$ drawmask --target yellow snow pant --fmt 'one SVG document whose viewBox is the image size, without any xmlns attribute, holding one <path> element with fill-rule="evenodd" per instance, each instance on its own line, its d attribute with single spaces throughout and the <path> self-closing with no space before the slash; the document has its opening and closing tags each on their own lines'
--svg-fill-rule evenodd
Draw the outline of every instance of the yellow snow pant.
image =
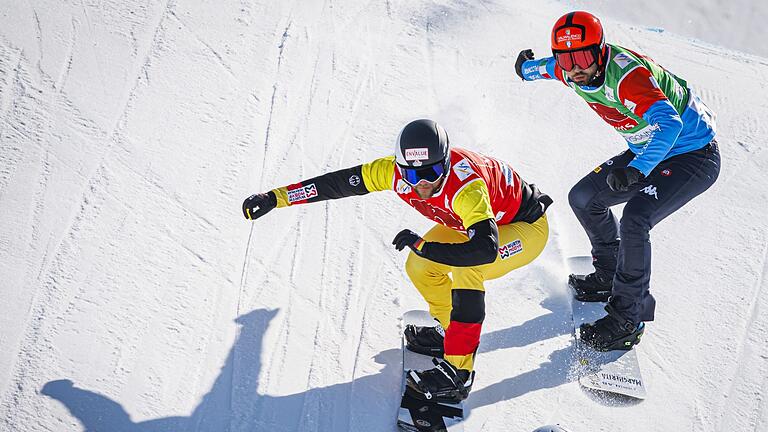
<svg viewBox="0 0 768 432">
<path fill-rule="evenodd" d="M 456 317 L 479 315 L 465 309 L 470 308 L 478 309 L 482 312 L 479 316 L 484 317 L 484 296 L 474 296 L 480 299 L 461 303 L 462 311 L 452 310 L 453 290 L 474 290 L 484 292 L 484 281 L 498 278 L 533 261 L 543 250 L 548 238 L 548 223 L 545 215 L 533 223 L 517 222 L 499 227 L 499 251 L 493 263 L 469 267 L 454 267 L 425 259 L 411 252 L 406 262 L 406 272 L 417 289 L 429 305 L 430 314 L 437 319 L 446 330 L 445 359 L 460 369 L 472 370 L 474 357 L 479 341 L 482 318 L 457 321 Z M 438 224 L 422 237 L 429 242 L 454 243 L 462 243 L 469 240 L 466 234 Z M 475 321 L 469 323 L 461 321 Z"/>
</svg>

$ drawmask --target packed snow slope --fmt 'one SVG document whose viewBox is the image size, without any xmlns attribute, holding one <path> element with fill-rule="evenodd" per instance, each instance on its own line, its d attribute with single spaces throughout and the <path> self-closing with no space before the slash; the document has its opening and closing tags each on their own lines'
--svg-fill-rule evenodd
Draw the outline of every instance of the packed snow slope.
<svg viewBox="0 0 768 432">
<path fill-rule="evenodd" d="M 603 17 L 608 16 L 619 19 L 628 24 L 638 25 L 657 32 L 671 32 L 678 35 L 725 47 L 730 51 L 739 51 L 768 57 L 768 44 L 762 42 L 768 38 L 768 28 L 765 24 L 765 20 L 768 15 L 768 2 L 751 0 L 708 1 L 696 0 L 643 0 L 640 4 L 635 0 L 560 0 L 568 7 L 576 9 L 587 9 Z"/>
<path fill-rule="evenodd" d="M 443 123 L 454 143 L 504 159 L 556 200 L 550 211 L 551 237 L 544 254 L 531 265 L 487 284 L 487 317 L 477 362 L 477 380 L 468 404 L 467 431 L 529 431 L 542 424 L 561 423 L 575 431 L 768 431 L 768 291 L 768 245 L 767 60 L 605 18 L 608 39 L 645 53 L 687 80 L 718 115 L 723 168 L 715 186 L 653 229 L 654 261 L 652 288 L 658 300 L 657 315 L 638 350 L 650 395 L 643 403 L 616 405 L 583 392 L 568 374 L 572 351 L 566 257 L 587 254 L 590 246 L 567 205 L 568 188 L 598 164 L 625 148 L 621 141 L 576 95 L 557 82 L 522 83 L 512 69 L 518 50 L 529 47 L 546 56 L 550 25 L 567 9 L 563 3 L 510 1 L 166 1 L 113 0 L 70 2 L 4 0 L 0 12 L 0 431 L 394 431 L 400 379 L 400 316 L 405 310 L 426 307 L 404 274 L 405 253 L 395 251 L 389 241 L 404 227 L 423 233 L 432 225 L 388 192 L 274 211 L 253 223 L 244 220 L 239 207 L 247 195 L 390 154 L 399 128 L 414 118 L 428 116 Z M 698 2 L 715 13 L 717 1 Z"/>
</svg>

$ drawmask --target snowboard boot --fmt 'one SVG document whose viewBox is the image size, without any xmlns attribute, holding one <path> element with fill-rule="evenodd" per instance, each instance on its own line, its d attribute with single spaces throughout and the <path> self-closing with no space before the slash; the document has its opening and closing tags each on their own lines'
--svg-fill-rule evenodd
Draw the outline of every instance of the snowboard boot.
<svg viewBox="0 0 768 432">
<path fill-rule="evenodd" d="M 608 273 L 597 270 L 595 272 L 585 275 L 570 274 L 568 282 L 569 286 L 575 291 L 574 299 L 584 302 L 607 302 L 611 294 L 612 289 L 613 275 Z"/>
<path fill-rule="evenodd" d="M 420 399 L 453 404 L 458 403 L 467 398 L 471 389 L 473 383 L 475 372 L 457 368 L 446 361 L 432 358 L 435 368 L 421 371 L 409 370 L 406 379 L 407 390 L 415 397 Z"/>
<path fill-rule="evenodd" d="M 436 326 L 417 326 L 410 324 L 405 326 L 404 333 L 406 341 L 406 347 L 411 351 L 421 354 L 442 358 L 444 354 L 444 339 L 445 333 L 443 328 L 439 322 L 435 320 Z"/>
<path fill-rule="evenodd" d="M 605 309 L 608 314 L 604 317 L 599 319 L 593 323 L 582 324 L 580 327 L 580 337 L 581 341 L 598 351 L 625 350 L 630 350 L 633 346 L 638 344 L 644 332 L 644 323 L 635 324 L 617 314 L 611 306 L 607 305 Z"/>
</svg>

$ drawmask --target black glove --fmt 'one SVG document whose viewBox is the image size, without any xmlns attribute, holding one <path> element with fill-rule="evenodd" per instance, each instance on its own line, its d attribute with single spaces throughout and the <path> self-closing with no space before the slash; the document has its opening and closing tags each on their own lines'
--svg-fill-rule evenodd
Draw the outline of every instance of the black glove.
<svg viewBox="0 0 768 432">
<path fill-rule="evenodd" d="M 522 71 L 522 66 L 525 61 L 529 60 L 533 60 L 535 57 L 533 51 L 530 49 L 525 49 L 520 52 L 516 61 L 515 65 L 515 69 L 516 73 L 521 79 L 525 80 Z"/>
<path fill-rule="evenodd" d="M 412 231 L 407 229 L 404 229 L 396 235 L 392 243 L 398 251 L 402 250 L 407 246 L 411 248 L 415 252 L 420 255 L 420 251 L 416 249 L 417 243 L 423 242 L 423 239 Z"/>
<path fill-rule="evenodd" d="M 637 182 L 645 176 L 635 167 L 627 166 L 629 167 L 619 167 L 612 169 L 606 178 L 606 181 L 612 191 L 627 191 L 629 187 Z"/>
<path fill-rule="evenodd" d="M 258 218 L 264 215 L 276 207 L 277 201 L 274 192 L 270 191 L 266 193 L 255 194 L 245 199 L 242 206 L 243 214 L 246 219 L 253 220 Z"/>
</svg>

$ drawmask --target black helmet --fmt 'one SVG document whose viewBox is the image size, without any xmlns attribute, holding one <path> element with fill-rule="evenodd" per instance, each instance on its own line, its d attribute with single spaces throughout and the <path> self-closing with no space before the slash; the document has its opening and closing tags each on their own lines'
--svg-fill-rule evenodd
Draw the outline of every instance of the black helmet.
<svg viewBox="0 0 768 432">
<path fill-rule="evenodd" d="M 423 179 L 433 184 L 448 172 L 450 165 L 450 146 L 448 136 L 444 129 L 435 122 L 427 119 L 420 119 L 411 122 L 403 128 L 397 138 L 395 152 L 397 164 L 404 180 L 413 186 Z"/>
</svg>

